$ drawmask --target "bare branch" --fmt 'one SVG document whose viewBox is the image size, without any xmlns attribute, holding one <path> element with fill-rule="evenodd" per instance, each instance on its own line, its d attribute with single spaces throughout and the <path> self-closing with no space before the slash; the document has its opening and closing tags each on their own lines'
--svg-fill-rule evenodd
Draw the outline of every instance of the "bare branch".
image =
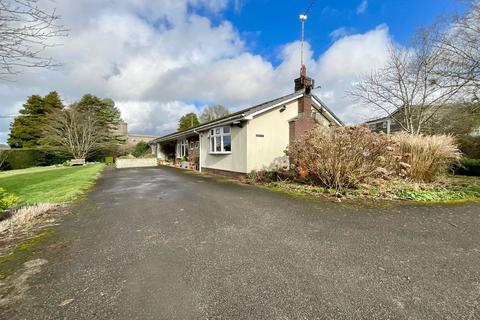
<svg viewBox="0 0 480 320">
<path fill-rule="evenodd" d="M 91 155 L 95 152 L 104 147 L 108 131 L 100 122 L 96 116 L 91 112 L 87 111 L 80 111 L 72 107 L 49 114 L 46 122 L 43 128 L 43 141 L 53 146 L 59 146 L 64 148 L 76 159 L 84 159 Z"/>
<path fill-rule="evenodd" d="M 8 79 L 8 76 L 15 75 L 22 72 L 23 68 L 47 68 L 59 66 L 51 57 L 42 55 L 46 49 L 58 45 L 54 42 L 54 39 L 67 36 L 67 30 L 63 26 L 58 24 L 60 17 L 54 9 L 52 12 L 47 12 L 39 8 L 37 5 L 38 0 L 0 0 L 0 78 Z"/>
<path fill-rule="evenodd" d="M 391 45 L 389 52 L 389 59 L 384 67 L 365 77 L 348 93 L 354 100 L 381 111 L 387 116 L 393 119 L 405 131 L 416 134 L 420 133 L 428 122 L 432 121 L 442 106 L 464 100 L 468 95 L 468 89 L 472 82 L 472 72 L 478 61 L 473 62 L 466 67 L 460 63 L 460 58 L 453 60 L 451 52 L 456 46 L 452 43 L 444 42 L 447 38 L 438 25 L 420 29 L 414 37 L 410 49 Z M 460 69 L 464 73 L 457 73 Z"/>
</svg>

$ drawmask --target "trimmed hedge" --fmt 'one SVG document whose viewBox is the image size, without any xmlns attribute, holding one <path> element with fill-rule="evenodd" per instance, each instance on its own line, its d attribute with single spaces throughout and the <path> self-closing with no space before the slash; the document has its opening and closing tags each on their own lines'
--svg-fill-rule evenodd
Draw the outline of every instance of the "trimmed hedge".
<svg viewBox="0 0 480 320">
<path fill-rule="evenodd" d="M 466 159 L 462 159 L 458 165 L 455 165 L 453 169 L 456 174 L 470 176 L 480 176 L 480 159 L 472 159 L 464 158 Z"/>
<path fill-rule="evenodd" d="M 9 152 L 8 157 L 2 168 L 4 170 L 9 170 L 22 169 L 39 166 L 46 166 L 58 164 L 61 164 L 66 161 L 70 158 L 67 154 L 61 151 L 53 149 L 24 149 L 12 149 L 7 152 Z"/>
<path fill-rule="evenodd" d="M 458 138 L 458 141 L 460 149 L 465 157 L 471 159 L 480 159 L 480 136 L 464 136 Z"/>
</svg>

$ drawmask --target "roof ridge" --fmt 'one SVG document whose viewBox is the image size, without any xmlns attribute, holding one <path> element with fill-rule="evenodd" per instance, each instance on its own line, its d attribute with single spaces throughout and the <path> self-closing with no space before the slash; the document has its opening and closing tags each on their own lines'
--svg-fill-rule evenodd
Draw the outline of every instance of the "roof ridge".
<svg viewBox="0 0 480 320">
<path fill-rule="evenodd" d="M 251 106 L 240 110 L 223 117 L 209 121 L 181 131 L 177 131 L 160 137 L 152 141 L 154 141 L 171 136 L 178 134 L 185 133 L 192 131 L 200 127 L 207 126 L 216 122 L 220 122 L 229 118 L 234 117 L 255 109 L 262 107 L 266 107 L 266 106 L 275 102 L 283 100 L 299 94 L 303 94 L 305 90 L 301 90 L 273 99 Z"/>
</svg>

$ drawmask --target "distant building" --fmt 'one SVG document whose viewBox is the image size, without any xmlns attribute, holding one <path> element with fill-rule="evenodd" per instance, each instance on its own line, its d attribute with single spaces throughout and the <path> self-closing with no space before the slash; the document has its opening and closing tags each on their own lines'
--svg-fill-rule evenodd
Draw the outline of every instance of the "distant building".
<svg viewBox="0 0 480 320">
<path fill-rule="evenodd" d="M 386 117 L 378 118 L 370 120 L 365 122 L 368 126 L 371 131 L 376 132 L 378 133 L 383 132 L 388 134 L 397 132 L 402 131 L 402 128 L 392 117 L 388 116 Z"/>
<path fill-rule="evenodd" d="M 393 133 L 404 131 L 401 124 L 396 119 L 403 119 L 402 110 L 401 108 L 394 112 L 390 115 L 382 117 L 372 119 L 365 122 L 368 126 L 371 131 L 379 133 L 379 132 L 383 132 L 388 134 Z M 445 105 L 440 108 L 437 112 L 432 119 L 437 119 L 440 117 L 445 116 L 448 111 L 453 107 L 457 106 L 459 105 Z M 472 131 L 470 135 L 475 137 L 480 136 L 480 127 Z"/>
<path fill-rule="evenodd" d="M 134 145 L 142 141 L 148 143 L 153 140 L 159 138 L 158 136 L 147 135 L 139 134 L 127 134 L 127 144 L 132 145 Z"/>
<path fill-rule="evenodd" d="M 159 137 L 157 136 L 141 134 L 128 133 L 128 123 L 121 121 L 112 131 L 113 135 L 115 136 L 117 140 L 130 145 L 135 145 L 139 142 L 142 141 L 147 143 Z"/>
<path fill-rule="evenodd" d="M 121 143 L 125 143 L 127 142 L 128 130 L 128 124 L 122 120 L 116 126 L 116 127 L 110 130 L 112 134 L 115 138 L 117 140 Z"/>
</svg>

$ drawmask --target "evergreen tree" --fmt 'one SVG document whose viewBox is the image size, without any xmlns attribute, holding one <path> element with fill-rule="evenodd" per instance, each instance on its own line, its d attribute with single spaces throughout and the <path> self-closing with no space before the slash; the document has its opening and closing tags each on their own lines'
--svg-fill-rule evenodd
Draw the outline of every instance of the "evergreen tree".
<svg viewBox="0 0 480 320">
<path fill-rule="evenodd" d="M 13 148 L 22 148 L 35 147 L 40 145 L 40 139 L 42 136 L 42 126 L 46 120 L 46 117 L 48 113 L 63 109 L 63 104 L 57 92 L 53 91 L 43 97 L 36 95 L 30 96 L 19 112 L 21 114 L 13 120 L 10 126 L 10 134 L 7 143 Z"/>
<path fill-rule="evenodd" d="M 179 122 L 179 126 L 177 131 L 183 131 L 196 126 L 200 124 L 200 123 L 196 114 L 196 113 L 191 112 L 193 113 L 190 113 L 186 114 L 180 118 Z"/>
<path fill-rule="evenodd" d="M 64 107 L 63 103 L 59 95 L 56 91 L 52 91 L 43 98 L 44 104 L 44 106 L 47 112 L 52 112 L 62 110 Z"/>
<path fill-rule="evenodd" d="M 94 113 L 98 118 L 101 124 L 107 128 L 113 130 L 117 127 L 121 120 L 121 115 L 119 110 L 112 99 L 101 99 L 91 94 L 85 94 L 79 101 L 74 104 L 74 107 L 81 111 L 90 111 Z"/>
</svg>

